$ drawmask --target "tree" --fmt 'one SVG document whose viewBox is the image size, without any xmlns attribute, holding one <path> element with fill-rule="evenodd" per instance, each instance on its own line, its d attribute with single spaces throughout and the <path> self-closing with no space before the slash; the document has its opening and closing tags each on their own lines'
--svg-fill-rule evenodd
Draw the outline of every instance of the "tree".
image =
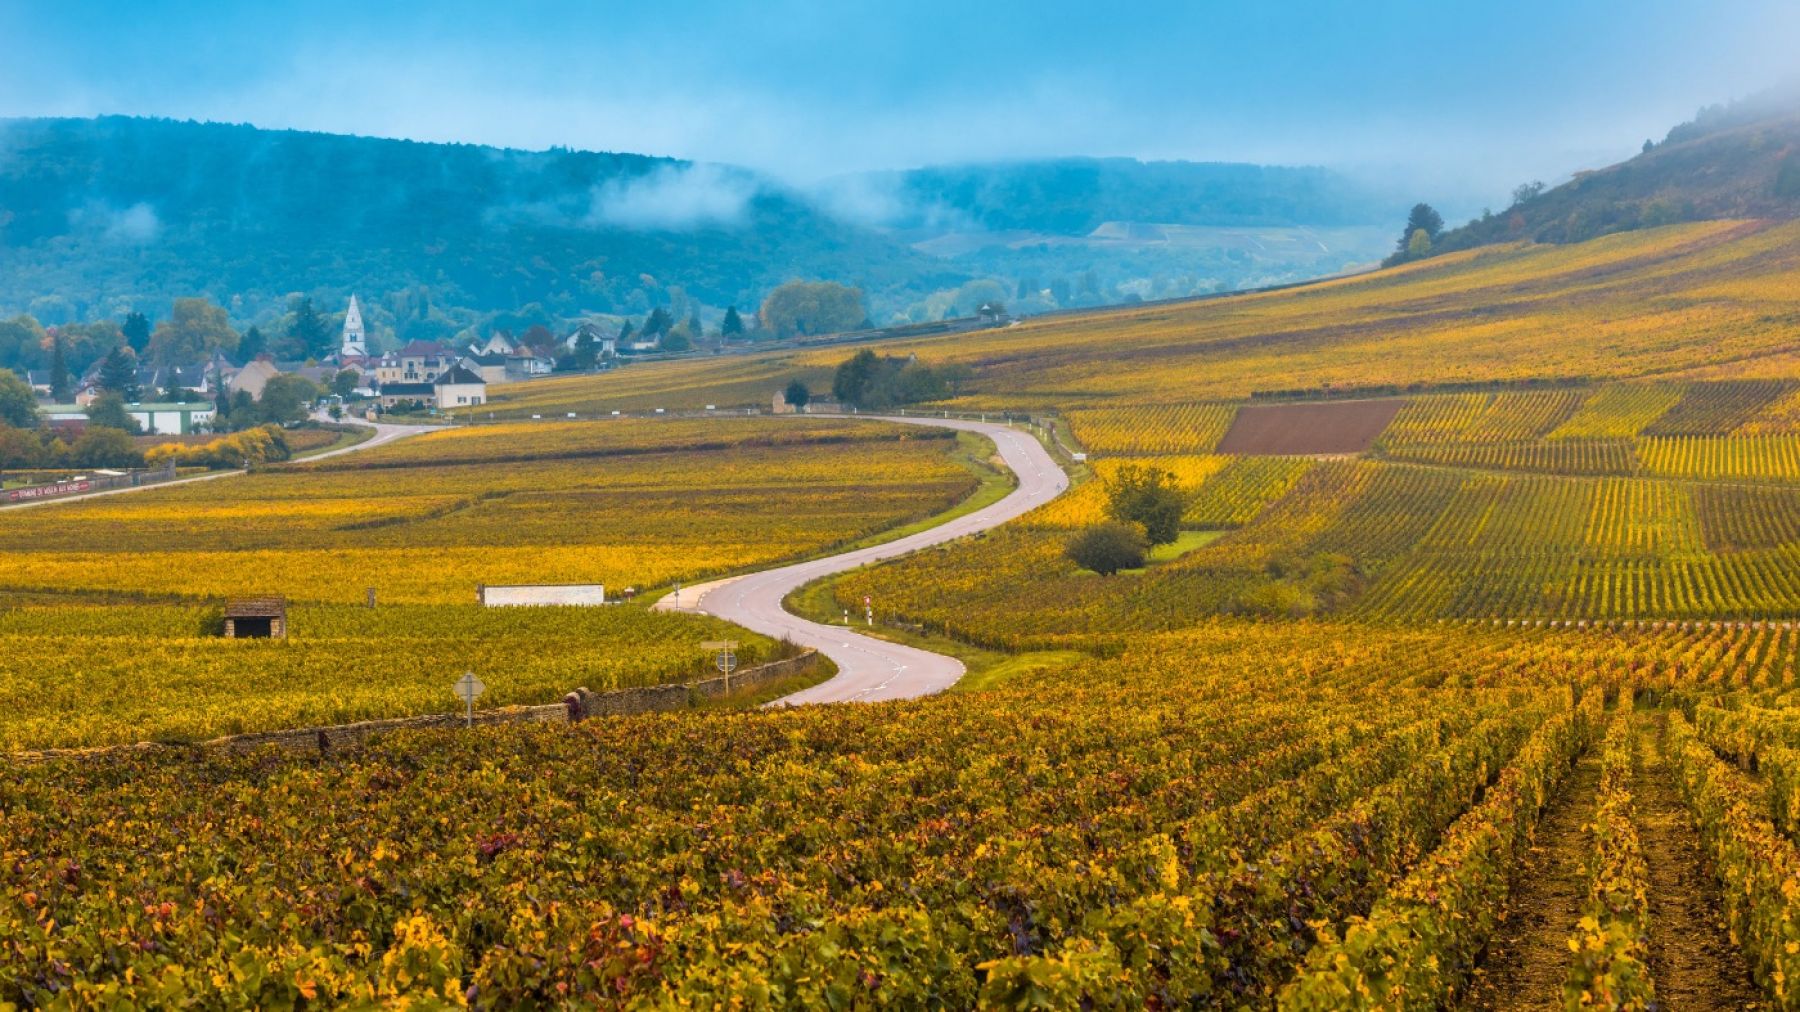
<svg viewBox="0 0 1800 1012">
<path fill-rule="evenodd" d="M 1415 205 L 1409 213 L 1406 229 L 1408 235 L 1417 230 L 1424 230 L 1430 239 L 1434 241 L 1441 235 L 1444 225 L 1441 215 L 1428 204 L 1422 202 Z"/>
<path fill-rule="evenodd" d="M 173 367 L 168 367 L 162 396 L 164 400 L 173 403 L 180 403 L 185 401 L 188 393 L 181 383 L 178 371 Z"/>
<path fill-rule="evenodd" d="M 268 350 L 268 343 L 266 337 L 260 329 L 253 324 L 242 336 L 237 349 L 237 358 L 240 365 L 246 365 Z"/>
<path fill-rule="evenodd" d="M 311 296 L 303 296 L 294 304 L 293 319 L 288 330 L 288 345 L 290 352 L 300 359 L 314 359 L 329 353 L 332 349 L 332 335 L 327 321 L 318 311 Z"/>
<path fill-rule="evenodd" d="M 38 423 L 37 404 L 30 385 L 9 369 L 0 369 L 0 424 L 22 429 L 35 428 Z"/>
<path fill-rule="evenodd" d="M 348 398 L 353 395 L 360 381 L 360 375 L 355 369 L 341 369 L 333 377 L 331 382 L 332 392 L 341 398 Z"/>
<path fill-rule="evenodd" d="M 793 281 L 779 286 L 765 299 L 759 312 L 763 325 L 779 338 L 834 333 L 855 329 L 867 316 L 863 292 L 859 289 L 831 282 L 815 282 Z"/>
<path fill-rule="evenodd" d="M 1150 543 L 1160 545 L 1174 542 L 1178 537 L 1181 518 L 1186 509 L 1188 496 L 1178 485 L 1173 474 L 1160 468 L 1129 465 L 1120 469 L 1105 485 L 1108 499 L 1105 511 L 1107 516 L 1117 521 L 1140 525 Z"/>
<path fill-rule="evenodd" d="M 160 322 L 151 336 L 148 349 L 150 359 L 160 365 L 182 365 L 202 361 L 216 352 L 231 353 L 238 348 L 239 336 L 231 327 L 225 310 L 203 297 L 175 299 L 170 317 Z"/>
<path fill-rule="evenodd" d="M 143 353 L 148 346 L 151 335 L 151 327 L 149 319 L 141 312 L 134 311 L 128 313 L 120 329 L 126 342 L 133 352 L 139 354 Z"/>
<path fill-rule="evenodd" d="M 295 374 L 282 374 L 270 378 L 265 385 L 261 397 L 257 402 L 257 412 L 263 421 L 281 424 L 297 422 L 305 419 L 310 404 L 319 397 L 318 388 L 306 378 Z"/>
<path fill-rule="evenodd" d="M 120 428 L 91 425 L 69 448 L 69 460 L 73 466 L 83 468 L 108 467 L 141 467 L 144 461 L 143 454 L 137 449 L 128 433 Z"/>
<path fill-rule="evenodd" d="M 115 429 L 128 433 L 138 433 L 141 427 L 138 422 L 127 412 L 123 398 L 117 392 L 109 391 L 102 394 L 89 404 L 86 413 L 90 429 L 95 427 Z"/>
<path fill-rule="evenodd" d="M 138 365 L 137 357 L 127 345 L 114 346 L 102 361 L 98 379 L 101 390 L 116 394 L 124 401 L 137 401 L 139 394 L 137 381 Z"/>
<path fill-rule="evenodd" d="M 61 404 L 69 403 L 74 397 L 74 385 L 67 361 L 66 347 L 67 341 L 60 333 L 53 338 L 50 383 L 51 397 L 54 402 Z"/>
<path fill-rule="evenodd" d="M 1406 254 L 1409 259 L 1417 259 L 1429 255 L 1432 247 L 1432 240 L 1424 229 L 1416 229 L 1411 233 L 1406 245 Z"/>
<path fill-rule="evenodd" d="M 630 320 L 626 320 L 622 326 L 620 334 L 617 340 L 618 345 L 622 350 L 634 336 L 633 324 Z"/>
<path fill-rule="evenodd" d="M 1114 521 L 1092 525 L 1076 535 L 1065 548 L 1065 556 L 1081 567 L 1105 576 L 1113 575 L 1123 569 L 1137 568 L 1143 566 L 1148 548 L 1148 542 L 1143 532 L 1135 525 Z"/>
<path fill-rule="evenodd" d="M 742 335 L 744 330 L 744 324 L 734 304 L 727 309 L 721 325 L 720 333 L 722 337 L 728 340 Z"/>
<path fill-rule="evenodd" d="M 690 350 L 693 345 L 692 337 L 685 324 L 680 324 L 669 330 L 663 337 L 661 341 L 661 347 L 663 351 L 672 352 L 684 352 Z"/>
<path fill-rule="evenodd" d="M 1546 185 L 1539 180 L 1517 186 L 1512 193 L 1513 206 L 1523 205 L 1533 200 L 1545 191 Z"/>
<path fill-rule="evenodd" d="M 840 403 L 856 406 L 866 406 L 868 394 L 882 366 L 881 359 L 873 350 L 864 348 L 838 366 L 834 374 L 832 389 L 834 398 Z"/>
<path fill-rule="evenodd" d="M 598 364 L 601 347 L 600 342 L 591 330 L 584 327 L 577 338 L 573 351 L 573 361 L 576 368 L 584 370 L 591 370 Z"/>
<path fill-rule="evenodd" d="M 672 324 L 672 318 L 666 310 L 659 306 L 654 309 L 645 321 L 641 333 L 647 339 L 667 334 Z"/>
<path fill-rule="evenodd" d="M 811 393 L 804 381 L 796 377 L 788 383 L 784 391 L 784 398 L 787 403 L 797 408 L 804 408 L 811 400 Z"/>
</svg>

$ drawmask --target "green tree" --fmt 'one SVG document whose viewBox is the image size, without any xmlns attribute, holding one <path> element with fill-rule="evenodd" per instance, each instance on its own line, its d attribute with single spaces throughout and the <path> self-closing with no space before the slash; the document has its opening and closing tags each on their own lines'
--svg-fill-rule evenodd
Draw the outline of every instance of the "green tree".
<svg viewBox="0 0 1800 1012">
<path fill-rule="evenodd" d="M 1517 186 L 1512 193 L 1513 206 L 1523 205 L 1535 199 L 1545 191 L 1546 185 L 1539 180 Z M 1433 234 L 1434 241 L 1437 236 Z"/>
<path fill-rule="evenodd" d="M 98 381 L 99 389 L 116 394 L 124 401 L 137 401 L 139 394 L 137 381 L 138 367 L 137 357 L 128 345 L 119 345 L 110 350 L 101 363 Z"/>
<path fill-rule="evenodd" d="M 74 393 L 74 383 L 68 366 L 66 349 L 67 341 L 60 333 L 53 338 L 50 383 L 52 401 L 62 404 L 66 404 L 73 400 Z"/>
<path fill-rule="evenodd" d="M 573 352 L 573 359 L 575 367 L 582 370 L 591 370 L 597 365 L 601 347 L 600 343 L 591 330 L 584 328 L 576 340 Z"/>
<path fill-rule="evenodd" d="M 1434 243 L 1440 236 L 1445 225 L 1440 214 L 1428 204 L 1420 202 L 1413 207 L 1409 213 L 1405 233 L 1409 238 L 1414 231 L 1423 230 Z"/>
<path fill-rule="evenodd" d="M 799 378 L 795 378 L 788 383 L 783 394 L 785 401 L 796 408 L 804 408 L 811 400 L 811 393 L 805 382 Z"/>
<path fill-rule="evenodd" d="M 792 281 L 777 287 L 764 301 L 759 313 L 764 327 L 780 338 L 841 332 L 856 329 L 867 316 L 863 292 L 859 289 L 831 282 Z"/>
<path fill-rule="evenodd" d="M 252 325 L 242 336 L 237 349 L 237 359 L 240 365 L 247 364 L 269 349 L 267 339 L 259 327 Z"/>
<path fill-rule="evenodd" d="M 118 468 L 141 467 L 144 462 L 143 454 L 136 447 L 128 433 L 120 428 L 91 425 L 69 448 L 69 460 L 73 466 L 83 468 L 110 467 Z"/>
<path fill-rule="evenodd" d="M 646 319 L 641 332 L 646 339 L 666 335 L 672 327 L 672 317 L 665 309 L 659 306 L 654 309 Z"/>
<path fill-rule="evenodd" d="M 280 374 L 269 379 L 257 404 L 257 412 L 263 421 L 280 424 L 286 424 L 304 420 L 311 403 L 319 397 L 318 387 L 304 377 L 293 374 Z"/>
<path fill-rule="evenodd" d="M 1151 545 L 1173 543 L 1178 537 L 1181 518 L 1186 509 L 1188 497 L 1178 484 L 1173 474 L 1160 468 L 1129 464 L 1104 483 L 1107 496 L 1106 515 L 1116 521 L 1140 525 Z"/>
<path fill-rule="evenodd" d="M 1065 556 L 1080 566 L 1103 576 L 1113 575 L 1122 570 L 1143 566 L 1148 548 L 1148 542 L 1142 530 L 1133 524 L 1111 521 L 1091 526 L 1076 535 L 1065 547 Z"/>
<path fill-rule="evenodd" d="M 685 324 L 679 324 L 668 331 L 661 340 L 661 347 L 664 352 L 684 352 L 690 350 L 693 346 L 692 336 Z"/>
<path fill-rule="evenodd" d="M 303 296 L 294 304 L 293 318 L 288 331 L 288 350 L 298 359 L 313 359 L 329 353 L 332 349 L 332 336 L 330 328 L 324 316 L 318 312 L 313 299 L 309 296 Z"/>
<path fill-rule="evenodd" d="M 864 348 L 839 365 L 834 374 L 832 390 L 834 398 L 842 404 L 857 406 L 867 406 L 868 395 L 882 367 L 881 357 L 872 350 Z"/>
<path fill-rule="evenodd" d="M 1432 248 L 1432 240 L 1424 229 L 1416 229 L 1411 233 L 1406 245 L 1406 254 L 1408 258 L 1415 259 L 1428 256 Z"/>
<path fill-rule="evenodd" d="M 744 331 L 744 324 L 734 304 L 728 308 L 723 319 L 720 330 L 721 336 L 727 340 L 741 336 Z"/>
<path fill-rule="evenodd" d="M 22 429 L 35 428 L 38 423 L 37 402 L 29 384 L 10 369 L 0 369 L 0 424 Z"/>
<path fill-rule="evenodd" d="M 170 317 L 160 322 L 151 336 L 147 356 L 159 365 L 183 365 L 203 361 L 215 352 L 232 353 L 238 348 L 239 336 L 231 327 L 225 310 L 203 297 L 175 299 Z"/>
<path fill-rule="evenodd" d="M 333 377 L 331 383 L 333 393 L 342 398 L 350 398 L 354 393 L 360 380 L 360 375 L 355 369 L 341 369 Z"/>
<path fill-rule="evenodd" d="M 138 433 L 141 428 L 138 422 L 126 410 L 125 402 L 119 393 L 110 390 L 98 397 L 87 406 L 86 414 L 90 429 L 94 427 L 115 429 L 128 433 Z"/>
<path fill-rule="evenodd" d="M 125 341 L 134 353 L 141 354 L 147 349 L 151 336 L 151 325 L 147 316 L 140 312 L 135 311 L 128 313 L 120 329 Z"/>
<path fill-rule="evenodd" d="M 179 375 L 176 369 L 168 366 L 161 396 L 166 402 L 177 403 L 184 402 L 187 398 L 187 391 L 181 383 Z"/>
</svg>

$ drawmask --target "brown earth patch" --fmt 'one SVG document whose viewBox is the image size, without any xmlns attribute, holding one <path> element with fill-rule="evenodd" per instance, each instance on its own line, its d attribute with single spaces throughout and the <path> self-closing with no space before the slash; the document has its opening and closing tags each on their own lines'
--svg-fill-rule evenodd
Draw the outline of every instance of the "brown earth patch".
<svg viewBox="0 0 1800 1012">
<path fill-rule="evenodd" d="M 1350 454 L 1366 451 L 1407 401 L 1401 398 L 1247 406 L 1241 408 L 1217 448 L 1217 453 L 1264 455 L 1297 455 Z"/>
</svg>

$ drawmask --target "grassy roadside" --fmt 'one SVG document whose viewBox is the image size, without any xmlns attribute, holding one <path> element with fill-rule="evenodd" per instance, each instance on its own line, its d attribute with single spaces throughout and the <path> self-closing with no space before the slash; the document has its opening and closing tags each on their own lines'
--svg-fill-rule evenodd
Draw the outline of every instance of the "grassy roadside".
<svg viewBox="0 0 1800 1012">
<path fill-rule="evenodd" d="M 290 460 L 298 461 L 339 450 L 365 442 L 375 435 L 376 429 L 370 426 L 337 423 L 321 424 L 320 428 L 336 431 L 338 435 L 334 442 L 293 455 Z"/>
<path fill-rule="evenodd" d="M 1074 651 L 1046 651 L 1011 654 L 974 645 L 940 635 L 884 625 L 868 626 L 853 619 L 850 628 L 857 633 L 957 658 L 965 665 L 966 673 L 950 691 L 975 691 L 993 686 L 1024 672 L 1057 669 L 1090 659 L 1084 654 Z M 833 589 L 838 576 L 831 576 L 803 586 L 784 598 L 784 606 L 790 613 L 822 624 L 842 626 L 844 620 L 843 610 L 836 605 Z"/>
<path fill-rule="evenodd" d="M 821 653 L 808 671 L 769 683 L 752 692 L 735 691 L 729 695 L 702 700 L 693 705 L 693 709 L 710 712 L 755 709 L 788 695 L 810 688 L 835 676 L 838 670 L 837 665 Z"/>
</svg>

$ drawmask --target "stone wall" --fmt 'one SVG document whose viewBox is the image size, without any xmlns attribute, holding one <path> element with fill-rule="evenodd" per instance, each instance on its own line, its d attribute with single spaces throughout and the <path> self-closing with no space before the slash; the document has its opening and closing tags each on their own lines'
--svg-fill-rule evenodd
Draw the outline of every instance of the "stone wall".
<svg viewBox="0 0 1800 1012">
<path fill-rule="evenodd" d="M 690 683 L 626 688 L 597 693 L 577 688 L 560 703 L 481 710 L 473 713 L 473 723 L 482 726 L 512 723 L 566 724 L 586 718 L 679 710 L 726 695 L 726 679 L 722 675 Z M 303 751 L 326 752 L 359 744 L 374 734 L 405 729 L 455 728 L 463 726 L 468 718 L 458 712 L 227 736 L 198 743 L 200 747 L 239 751 L 271 746 Z M 732 692 L 754 691 L 813 668 L 820 660 L 817 652 L 810 650 L 798 656 L 734 672 L 730 679 Z M 27 761 L 185 747 L 148 742 L 122 746 L 106 746 L 88 749 L 57 749 L 13 754 L 14 760 Z"/>
</svg>

